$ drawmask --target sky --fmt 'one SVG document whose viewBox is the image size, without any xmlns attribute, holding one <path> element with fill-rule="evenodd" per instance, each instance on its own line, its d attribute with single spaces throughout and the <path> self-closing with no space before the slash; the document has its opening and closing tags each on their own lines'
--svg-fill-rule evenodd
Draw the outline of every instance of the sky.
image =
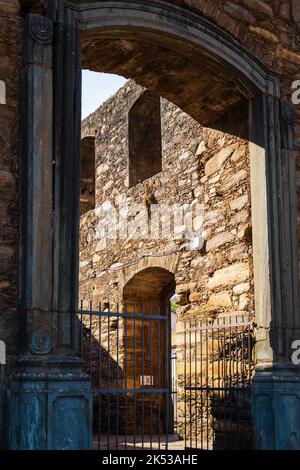
<svg viewBox="0 0 300 470">
<path fill-rule="evenodd" d="M 83 70 L 82 81 L 82 118 L 84 118 L 94 111 L 105 101 L 124 85 L 127 80 L 122 77 L 115 75 L 103 73 L 99 73 Z"/>
</svg>

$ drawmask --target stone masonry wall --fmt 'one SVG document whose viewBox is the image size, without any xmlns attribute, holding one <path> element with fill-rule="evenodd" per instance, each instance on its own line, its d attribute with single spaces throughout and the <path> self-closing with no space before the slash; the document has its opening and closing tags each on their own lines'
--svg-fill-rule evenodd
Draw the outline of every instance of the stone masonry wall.
<svg viewBox="0 0 300 470">
<path fill-rule="evenodd" d="M 1 129 L 0 142 L 0 339 L 6 342 L 9 354 L 14 353 L 16 346 L 16 337 L 18 330 L 18 315 L 17 311 L 18 303 L 18 278 L 19 214 L 18 191 L 19 151 L 19 113 L 20 91 L 20 74 L 23 31 L 23 21 L 20 15 L 19 2 L 15 0 L 5 1 L 0 0 L 0 80 L 5 83 L 4 91 L 0 106 L 0 125 Z"/>
<path fill-rule="evenodd" d="M 203 15 L 229 33 L 239 41 L 263 63 L 282 75 L 282 90 L 284 98 L 291 102 L 291 96 L 293 92 L 292 83 L 300 78 L 300 0 L 215 0 L 211 1 L 201 0 L 167 0 L 180 5 Z M 299 247 L 300 247 L 300 105 L 295 105 L 294 139 L 297 174 L 298 216 L 297 220 Z"/>
</svg>

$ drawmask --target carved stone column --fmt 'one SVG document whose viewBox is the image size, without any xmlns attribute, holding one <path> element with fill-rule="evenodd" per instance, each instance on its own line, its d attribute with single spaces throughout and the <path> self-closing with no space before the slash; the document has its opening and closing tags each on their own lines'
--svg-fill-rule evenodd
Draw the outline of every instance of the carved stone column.
<svg viewBox="0 0 300 470">
<path fill-rule="evenodd" d="M 256 291 L 262 289 L 264 295 L 257 295 L 256 310 L 257 330 L 257 363 L 253 387 L 253 412 L 255 447 L 259 449 L 300 449 L 300 368 L 291 362 L 292 351 L 291 346 L 295 339 L 300 339 L 299 286 L 296 225 L 296 205 L 295 160 L 293 150 L 293 110 L 290 104 L 268 96 L 260 96 L 251 103 L 250 122 L 250 140 L 252 200 L 253 236 L 265 241 L 259 245 L 265 247 L 264 253 L 253 253 L 261 261 L 255 263 L 257 269 L 255 273 Z M 261 210 L 269 215 L 265 222 L 260 216 Z M 263 274 L 267 270 L 271 274 L 267 277 Z M 258 171 L 262 164 L 264 171 Z"/>
<path fill-rule="evenodd" d="M 74 340 L 74 325 L 76 321 L 74 292 L 72 296 L 73 302 L 65 304 L 63 314 L 57 305 L 57 299 L 65 295 L 64 286 L 57 286 L 55 275 L 57 252 L 54 242 L 56 229 L 55 222 L 55 183 L 56 167 L 61 161 L 57 158 L 54 135 L 54 72 L 53 61 L 54 39 L 57 35 L 57 28 L 49 18 L 31 14 L 26 18 L 24 57 L 22 74 L 21 187 L 22 218 L 21 223 L 21 305 L 23 324 L 21 330 L 20 357 L 17 361 L 9 392 L 10 401 L 9 410 L 9 449 L 33 450 L 50 449 L 87 449 L 91 447 L 91 391 L 89 377 L 82 372 L 82 362 L 76 355 L 76 346 Z M 61 340 L 61 329 L 65 333 Z"/>
</svg>

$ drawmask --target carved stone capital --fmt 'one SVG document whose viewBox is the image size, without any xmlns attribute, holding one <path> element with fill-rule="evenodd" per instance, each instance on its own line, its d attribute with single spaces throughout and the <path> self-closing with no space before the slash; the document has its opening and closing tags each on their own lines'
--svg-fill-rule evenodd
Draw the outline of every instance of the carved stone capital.
<svg viewBox="0 0 300 470">
<path fill-rule="evenodd" d="M 29 30 L 31 38 L 36 42 L 43 45 L 46 45 L 51 43 L 53 39 L 53 25 L 51 21 L 47 18 L 43 16 L 35 14 L 29 16 Z"/>
<path fill-rule="evenodd" d="M 282 101 L 281 104 L 281 116 L 282 118 L 287 124 L 292 125 L 294 121 L 295 116 L 294 113 L 294 109 L 292 104 L 286 101 Z"/>
</svg>

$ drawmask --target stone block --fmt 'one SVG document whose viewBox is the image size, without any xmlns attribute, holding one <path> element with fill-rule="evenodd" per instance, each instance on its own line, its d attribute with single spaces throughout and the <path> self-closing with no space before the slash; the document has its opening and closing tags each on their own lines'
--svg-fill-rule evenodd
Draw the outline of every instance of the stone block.
<svg viewBox="0 0 300 470">
<path fill-rule="evenodd" d="M 289 61 L 299 66 L 300 62 L 300 54 L 290 50 L 283 47 L 278 50 L 278 58 L 288 61 Z"/>
<path fill-rule="evenodd" d="M 248 281 L 247 283 L 243 283 L 233 287 L 233 293 L 237 295 L 239 295 L 249 291 L 250 289 L 250 284 Z"/>
<path fill-rule="evenodd" d="M 207 149 L 204 141 L 202 141 L 199 145 L 196 151 L 196 156 L 199 156 L 203 154 Z"/>
<path fill-rule="evenodd" d="M 224 215 L 221 211 L 215 210 L 217 211 L 213 211 L 207 212 L 205 214 L 205 226 L 220 224 L 224 217 Z"/>
<path fill-rule="evenodd" d="M 249 300 L 249 295 L 247 293 L 243 293 L 240 297 L 239 302 L 239 306 L 240 310 L 246 310 L 249 305 L 250 299 Z"/>
<path fill-rule="evenodd" d="M 247 179 L 248 175 L 248 174 L 247 170 L 243 169 L 233 175 L 227 183 L 222 187 L 222 191 L 225 192 L 232 188 L 236 185 Z"/>
<path fill-rule="evenodd" d="M 98 166 L 96 170 L 98 176 L 99 175 L 106 172 L 110 169 L 108 164 L 107 163 L 104 163 L 99 165 Z"/>
<path fill-rule="evenodd" d="M 247 204 L 249 200 L 248 195 L 244 195 L 234 200 L 229 203 L 230 207 L 230 208 L 232 211 L 236 210 L 240 210 Z"/>
<path fill-rule="evenodd" d="M 225 162 L 234 152 L 238 147 L 239 146 L 238 142 L 223 149 L 219 152 L 206 163 L 205 168 L 205 175 L 208 177 L 215 173 L 216 172 L 222 167 Z"/>
<path fill-rule="evenodd" d="M 188 304 L 189 303 L 188 292 L 182 292 L 184 293 L 177 294 L 176 301 L 178 305 L 183 306 Z"/>
<path fill-rule="evenodd" d="M 230 293 L 226 291 L 218 293 L 214 294 L 213 293 L 210 297 L 207 305 L 209 309 L 221 308 L 222 307 L 230 307 L 232 304 Z"/>
<path fill-rule="evenodd" d="M 190 302 L 197 302 L 201 300 L 202 300 L 202 294 L 199 292 L 194 292 L 190 294 L 189 299 Z"/>
<path fill-rule="evenodd" d="M 196 283 L 192 282 L 194 283 L 190 283 L 180 284 L 176 286 L 176 294 L 181 294 L 185 292 L 189 292 L 195 288 L 196 287 Z"/>
<path fill-rule="evenodd" d="M 224 7 L 224 11 L 230 16 L 244 22 L 248 24 L 256 23 L 256 19 L 254 15 L 246 9 L 242 7 L 231 2 L 226 2 L 225 6 Z"/>
<path fill-rule="evenodd" d="M 15 191 L 15 181 L 13 175 L 8 171 L 4 170 L 0 170 L 0 185 L 1 197 L 4 197 L 8 196 Z"/>
<path fill-rule="evenodd" d="M 262 13 L 267 16 L 270 17 L 271 17 L 274 15 L 273 10 L 271 5 L 262 0 L 243 0 L 244 4 L 248 6 L 254 10 L 255 11 Z M 293 0 L 296 2 L 299 0 Z"/>
<path fill-rule="evenodd" d="M 293 17 L 296 22 L 299 22 L 300 20 L 300 4 L 299 0 L 292 0 L 292 9 Z"/>
<path fill-rule="evenodd" d="M 225 233 L 221 233 L 214 237 L 208 240 L 207 239 L 206 247 L 206 251 L 208 252 L 214 250 L 227 243 L 231 243 L 234 239 L 234 235 L 232 233 L 228 232 L 223 232 Z"/>
<path fill-rule="evenodd" d="M 246 262 L 243 263 L 237 263 L 227 267 L 217 270 L 209 280 L 208 283 L 208 288 L 213 289 L 223 286 L 229 286 L 233 285 L 240 284 L 248 280 L 250 276 L 249 264 Z"/>
<path fill-rule="evenodd" d="M 263 39 L 272 43 L 278 43 L 279 41 L 278 37 L 276 35 L 269 31 L 265 29 L 258 27 L 250 26 L 249 28 L 251 32 L 252 32 L 262 37 Z"/>
</svg>

